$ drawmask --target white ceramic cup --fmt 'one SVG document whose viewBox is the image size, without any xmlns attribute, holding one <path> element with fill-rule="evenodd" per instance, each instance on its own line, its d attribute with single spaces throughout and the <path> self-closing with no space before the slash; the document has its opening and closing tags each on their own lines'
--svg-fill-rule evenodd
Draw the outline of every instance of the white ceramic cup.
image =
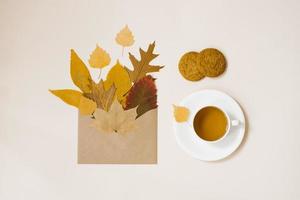
<svg viewBox="0 0 300 200">
<path fill-rule="evenodd" d="M 230 130 L 232 127 L 233 126 L 238 126 L 240 124 L 239 120 L 234 119 L 230 119 L 230 118 L 227 112 L 223 111 L 225 110 L 215 105 L 206 105 L 197 110 L 191 117 L 190 115 L 190 123 L 189 123 L 192 128 L 194 132 L 194 134 L 196 134 L 199 139 L 205 142 L 210 143 L 214 143 L 218 142 L 222 140 L 226 137 L 227 137 L 230 132 Z M 210 141 L 204 139 L 199 136 L 194 129 L 193 123 L 194 121 L 194 119 L 197 113 L 201 111 L 203 109 L 208 107 L 214 107 L 222 111 L 223 113 L 226 117 L 227 121 L 227 125 L 225 134 L 220 138 L 216 140 Z"/>
</svg>

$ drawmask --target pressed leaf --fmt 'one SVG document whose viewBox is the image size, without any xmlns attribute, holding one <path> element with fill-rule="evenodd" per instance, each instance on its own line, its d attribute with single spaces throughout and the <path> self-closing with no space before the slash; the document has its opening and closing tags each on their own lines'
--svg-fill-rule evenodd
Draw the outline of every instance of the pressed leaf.
<svg viewBox="0 0 300 200">
<path fill-rule="evenodd" d="M 74 83 L 77 87 L 81 89 L 82 92 L 87 93 L 91 92 L 91 85 L 92 79 L 88 70 L 86 66 L 73 49 L 71 51 L 71 70 L 70 68 L 71 77 Z"/>
<path fill-rule="evenodd" d="M 78 108 L 80 103 L 80 100 L 82 96 L 82 94 L 81 92 L 69 89 L 65 89 L 61 90 L 49 90 L 51 93 L 58 97 L 66 103 L 70 105 L 74 106 Z"/>
<path fill-rule="evenodd" d="M 104 86 L 105 90 L 107 90 L 114 85 L 115 85 L 116 89 L 116 95 L 118 100 L 122 105 L 126 97 L 124 95 L 128 92 L 131 87 L 131 81 L 127 72 L 123 66 L 117 60 L 117 63 L 112 67 L 108 73 L 105 81 L 104 82 Z"/>
<path fill-rule="evenodd" d="M 90 56 L 89 63 L 91 67 L 96 68 L 103 68 L 109 64 L 111 60 L 111 59 L 108 53 L 103 49 L 97 45 L 95 49 Z"/>
<path fill-rule="evenodd" d="M 145 77 L 136 82 L 129 91 L 127 95 L 126 96 L 126 100 L 124 109 L 126 110 L 131 109 L 137 107 L 137 114 L 136 118 L 140 117 L 142 115 L 148 111 L 157 108 L 157 91 L 153 77 L 149 75 Z"/>
<path fill-rule="evenodd" d="M 189 113 L 189 109 L 187 108 L 186 107 L 173 105 L 174 113 L 173 112 L 176 121 L 179 122 L 184 122 L 188 120 Z"/>
<path fill-rule="evenodd" d="M 84 97 L 85 96 L 91 99 L 96 102 L 98 108 L 102 109 L 105 111 L 109 111 L 111 105 L 114 99 L 114 97 L 116 92 L 116 88 L 114 84 L 112 84 L 110 88 L 107 89 L 109 90 L 105 90 L 103 80 L 101 79 L 99 83 L 92 82 L 92 89 L 91 93 L 84 93 Z"/>
<path fill-rule="evenodd" d="M 100 109 L 96 109 L 94 113 L 95 120 L 92 121 L 92 126 L 96 128 L 99 132 L 110 133 L 120 133 L 122 134 L 134 131 L 135 130 L 137 126 L 135 118 L 137 112 L 133 109 L 125 111 L 122 107 L 118 102 L 119 101 L 114 101 L 112 105 L 110 111 L 106 112 Z"/>
<path fill-rule="evenodd" d="M 95 102 L 83 96 L 81 96 L 79 106 L 78 106 L 80 114 L 85 115 L 90 115 L 95 111 L 96 107 L 97 107 Z"/>
<path fill-rule="evenodd" d="M 65 89 L 63 90 L 49 90 L 51 93 L 58 97 L 66 103 L 73 106 L 78 108 L 81 115 L 89 115 L 93 113 L 96 108 L 96 103 L 93 101 L 83 96 L 81 92 L 74 90 L 69 89 Z"/>
<path fill-rule="evenodd" d="M 155 42 L 153 42 L 153 43 L 149 45 L 147 51 L 145 51 L 142 49 L 141 48 L 139 49 L 140 53 L 140 60 L 137 60 L 136 57 L 129 53 L 129 58 L 133 66 L 133 71 L 127 68 L 124 68 L 128 71 L 131 81 L 134 82 L 135 82 L 147 75 L 147 73 L 154 72 L 158 72 L 164 66 L 160 66 L 150 65 L 150 62 L 159 55 L 153 53 L 155 45 Z"/>
<path fill-rule="evenodd" d="M 117 35 L 115 39 L 118 44 L 124 47 L 126 47 L 131 46 L 134 42 L 134 37 L 131 31 L 127 25 L 117 34 Z"/>
</svg>

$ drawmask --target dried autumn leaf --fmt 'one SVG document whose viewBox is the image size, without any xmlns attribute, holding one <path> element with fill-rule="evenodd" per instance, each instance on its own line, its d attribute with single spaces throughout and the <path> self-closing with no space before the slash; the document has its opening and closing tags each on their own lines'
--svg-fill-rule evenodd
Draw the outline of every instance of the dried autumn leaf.
<svg viewBox="0 0 300 200">
<path fill-rule="evenodd" d="M 79 106 L 78 106 L 80 114 L 85 115 L 91 115 L 95 110 L 97 106 L 95 102 L 83 96 L 81 96 Z"/>
<path fill-rule="evenodd" d="M 133 71 L 125 67 L 125 68 L 129 74 L 130 78 L 132 82 L 135 82 L 147 75 L 147 73 L 154 72 L 158 72 L 164 66 L 160 66 L 150 65 L 150 62 L 159 55 L 157 54 L 153 54 L 153 51 L 155 46 L 155 42 L 153 42 L 153 43 L 149 45 L 147 50 L 146 52 L 142 49 L 141 48 L 139 49 L 140 53 L 140 61 L 135 58 L 130 52 L 129 54 L 129 58 L 133 66 Z"/>
<path fill-rule="evenodd" d="M 95 49 L 90 56 L 89 63 L 91 67 L 96 68 L 103 68 L 109 64 L 111 60 L 111 59 L 108 53 L 103 49 L 97 45 Z"/>
<path fill-rule="evenodd" d="M 126 110 L 131 109 L 137 107 L 136 111 L 137 113 L 136 119 L 142 115 L 148 111 L 157 108 L 157 91 L 153 77 L 149 75 L 144 77 L 135 83 L 129 91 L 127 95 L 126 96 L 126 100 L 124 109 Z"/>
<path fill-rule="evenodd" d="M 74 83 L 77 87 L 81 89 L 82 92 L 87 93 L 91 92 L 91 83 L 92 79 L 88 70 L 86 66 L 73 49 L 71 51 L 71 70 L 70 68 L 71 77 Z"/>
<path fill-rule="evenodd" d="M 100 81 L 98 84 L 94 82 L 92 82 L 92 89 L 91 93 L 84 93 L 84 97 L 85 96 L 91 99 L 96 102 L 98 108 L 102 109 L 105 111 L 109 111 L 109 110 L 114 99 L 115 94 L 116 92 L 116 88 L 114 84 L 112 84 L 110 88 L 107 89 L 109 90 L 105 90 L 103 80 L 100 80 Z"/>
<path fill-rule="evenodd" d="M 134 37 L 131 31 L 127 25 L 117 34 L 117 35 L 115 39 L 118 44 L 124 47 L 126 47 L 131 46 L 134 42 Z"/>
<path fill-rule="evenodd" d="M 97 110 L 93 113 L 95 118 L 92 122 L 92 126 L 96 128 L 99 132 L 109 133 L 113 133 L 113 132 L 122 134 L 134 131 L 137 125 L 136 123 L 135 116 L 136 116 L 135 109 L 132 109 L 127 111 L 123 110 L 122 106 L 117 102 L 119 101 L 114 101 L 112 105 L 110 111 L 106 112 L 100 109 L 95 109 Z"/>
<path fill-rule="evenodd" d="M 116 89 L 116 95 L 118 100 L 122 105 L 125 99 L 124 95 L 128 92 L 132 85 L 128 74 L 124 67 L 117 61 L 116 65 L 113 66 L 108 73 L 105 81 L 104 82 L 104 86 L 105 90 L 107 90 L 113 85 L 115 85 Z"/>
<path fill-rule="evenodd" d="M 188 120 L 189 113 L 190 113 L 188 108 L 181 106 L 179 106 L 173 105 L 174 112 L 173 113 L 176 121 L 179 122 L 184 122 Z"/>
<path fill-rule="evenodd" d="M 82 96 L 82 94 L 81 92 L 69 89 L 65 89 L 61 90 L 49 90 L 52 94 L 58 97 L 66 103 L 70 105 L 74 106 L 78 108 L 80 103 L 80 100 Z"/>
<path fill-rule="evenodd" d="M 58 97 L 66 103 L 73 106 L 78 108 L 81 115 L 89 115 L 93 113 L 96 108 L 96 103 L 93 101 L 89 99 L 84 97 L 81 92 L 69 89 L 65 89 L 63 90 L 49 90 L 51 93 Z"/>
</svg>

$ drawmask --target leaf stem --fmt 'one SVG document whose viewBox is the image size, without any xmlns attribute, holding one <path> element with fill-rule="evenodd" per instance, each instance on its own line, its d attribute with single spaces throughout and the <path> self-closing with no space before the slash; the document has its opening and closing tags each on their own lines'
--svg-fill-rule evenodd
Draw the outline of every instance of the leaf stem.
<svg viewBox="0 0 300 200">
<path fill-rule="evenodd" d="M 102 70 L 102 68 L 100 68 L 100 72 L 98 78 L 99 80 L 101 78 Z"/>
</svg>

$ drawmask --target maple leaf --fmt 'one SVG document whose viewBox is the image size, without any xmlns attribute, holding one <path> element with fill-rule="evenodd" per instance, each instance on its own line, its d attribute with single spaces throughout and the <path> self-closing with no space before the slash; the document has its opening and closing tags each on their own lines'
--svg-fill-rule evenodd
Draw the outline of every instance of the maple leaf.
<svg viewBox="0 0 300 200">
<path fill-rule="evenodd" d="M 126 111 L 124 110 L 123 109 L 121 105 L 118 101 L 114 101 L 112 105 L 110 111 L 106 112 L 100 109 L 95 109 L 97 110 L 93 113 L 95 118 L 92 122 L 92 126 L 98 130 L 98 131 L 106 133 L 113 133 L 113 132 L 122 134 L 134 131 L 136 128 L 137 124 L 135 119 L 136 113 L 134 109 Z"/>
<path fill-rule="evenodd" d="M 96 102 L 98 108 L 102 109 L 105 111 L 109 111 L 110 108 L 114 99 L 116 88 L 114 84 L 112 84 L 110 88 L 107 90 L 105 90 L 103 81 L 102 78 L 98 84 L 93 81 L 92 84 L 92 89 L 91 93 L 84 93 L 84 97 L 85 96 L 91 99 Z"/>
<path fill-rule="evenodd" d="M 90 115 L 95 111 L 96 107 L 97 107 L 95 102 L 94 101 L 87 98 L 83 96 L 81 96 L 79 106 L 78 105 L 79 113 L 82 115 Z"/>
<path fill-rule="evenodd" d="M 144 77 L 135 83 L 129 91 L 126 97 L 125 105 L 124 109 L 126 110 L 131 109 L 137 107 L 136 111 L 137 113 L 136 119 L 148 111 L 157 108 L 157 90 L 154 81 L 155 79 L 151 76 L 149 75 Z"/>
<path fill-rule="evenodd" d="M 173 112 L 176 121 L 179 122 L 184 122 L 188 120 L 189 113 L 189 109 L 187 108 L 186 107 L 173 105 L 174 110 L 174 114 Z"/>
<path fill-rule="evenodd" d="M 111 60 L 111 59 L 108 53 L 103 49 L 97 45 L 95 49 L 90 56 L 89 63 L 91 67 L 96 68 L 103 68 L 109 64 Z"/>
<path fill-rule="evenodd" d="M 147 51 L 144 51 L 144 50 L 140 48 L 139 50 L 140 54 L 140 61 L 135 58 L 130 52 L 129 54 L 129 58 L 133 66 L 133 71 L 125 67 L 125 68 L 129 74 L 129 76 L 132 82 L 135 82 L 147 75 L 147 73 L 154 72 L 158 72 L 164 66 L 160 66 L 150 65 L 150 62 L 159 55 L 157 54 L 153 54 L 153 51 L 155 46 L 155 42 L 153 42 L 153 43 L 149 45 Z"/>
</svg>

